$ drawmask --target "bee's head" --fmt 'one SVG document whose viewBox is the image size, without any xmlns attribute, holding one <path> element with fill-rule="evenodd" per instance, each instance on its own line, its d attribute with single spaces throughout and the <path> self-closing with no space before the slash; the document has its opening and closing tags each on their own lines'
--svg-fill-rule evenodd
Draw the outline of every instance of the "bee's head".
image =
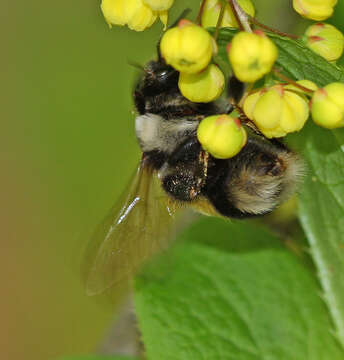
<svg viewBox="0 0 344 360">
<path fill-rule="evenodd" d="M 150 61 L 143 69 L 143 73 L 135 88 L 134 95 L 134 99 L 137 109 L 139 113 L 143 113 L 145 109 L 145 104 L 150 98 L 154 98 L 159 95 L 166 94 L 171 94 L 173 95 L 179 93 L 178 82 L 179 72 L 170 66 L 165 63 L 163 59 L 160 59 L 156 61 Z"/>
<path fill-rule="evenodd" d="M 160 41 L 158 41 L 157 48 L 157 60 L 148 62 L 144 68 L 139 66 L 143 73 L 135 88 L 134 95 L 134 99 L 136 107 L 139 113 L 144 113 L 145 109 L 145 105 L 147 98 L 153 98 L 159 95 L 167 95 L 169 94 L 173 96 L 180 93 L 178 85 L 179 72 L 172 67 L 167 65 L 161 54 L 160 47 Z M 181 19 L 186 17 L 191 10 L 189 9 L 185 9 L 172 25 L 169 26 L 169 29 L 175 27 Z"/>
<path fill-rule="evenodd" d="M 142 90 L 146 96 L 152 96 L 166 92 L 174 91 L 178 89 L 178 81 L 179 73 L 175 69 L 168 65 L 162 60 L 156 61 L 150 61 L 146 66 L 144 70 L 144 75 L 142 80 L 141 85 Z"/>
</svg>

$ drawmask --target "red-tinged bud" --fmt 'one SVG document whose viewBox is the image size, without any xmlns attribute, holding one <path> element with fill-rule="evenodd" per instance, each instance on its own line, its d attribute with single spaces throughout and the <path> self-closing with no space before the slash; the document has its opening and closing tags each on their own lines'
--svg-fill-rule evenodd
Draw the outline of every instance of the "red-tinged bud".
<svg viewBox="0 0 344 360">
<path fill-rule="evenodd" d="M 293 6 L 294 10 L 304 17 L 310 19 L 318 21 L 328 19 L 333 13 L 333 9 L 337 2 L 337 0 L 293 0 Z"/>
<path fill-rule="evenodd" d="M 197 134 L 198 139 L 204 150 L 208 151 L 214 158 L 225 159 L 230 158 L 239 153 L 247 141 L 247 135 L 245 129 L 242 127 L 239 119 L 238 119 L 225 114 L 221 115 L 216 115 L 208 117 L 202 120 L 198 127 Z"/>
<path fill-rule="evenodd" d="M 267 137 L 270 138 L 282 137 L 292 132 L 299 131 L 304 125 L 309 115 L 309 110 L 306 98 L 302 95 L 300 95 L 292 90 L 287 89 L 282 85 L 275 85 L 270 88 L 255 92 L 246 98 L 243 109 L 248 118 L 252 120 L 263 134 Z"/>
<path fill-rule="evenodd" d="M 308 27 L 305 33 L 305 39 L 307 46 L 315 52 L 323 57 L 329 61 L 334 61 L 341 57 L 344 47 L 344 37 L 341 31 L 340 31 L 335 27 L 329 24 L 322 23 L 318 23 Z"/>
<path fill-rule="evenodd" d="M 317 90 L 314 94 L 312 98 L 311 107 L 312 117 L 315 123 L 320 126 L 331 129 L 340 127 L 344 126 L 344 83 L 332 83 L 322 88 Z"/>
<path fill-rule="evenodd" d="M 206 68 L 211 59 L 213 51 L 213 43 L 210 34 L 203 28 L 183 19 L 179 22 L 178 26 L 170 29 L 162 36 L 160 47 L 162 56 L 163 56 L 167 64 L 169 64 L 179 71 L 190 74 L 198 73 L 200 71 Z"/>
<path fill-rule="evenodd" d="M 274 43 L 260 31 L 256 33 L 241 32 L 234 36 L 231 45 L 227 46 L 228 57 L 235 75 L 238 79 L 244 82 L 254 82 L 262 77 L 270 71 L 278 55 L 277 49 Z"/>
</svg>

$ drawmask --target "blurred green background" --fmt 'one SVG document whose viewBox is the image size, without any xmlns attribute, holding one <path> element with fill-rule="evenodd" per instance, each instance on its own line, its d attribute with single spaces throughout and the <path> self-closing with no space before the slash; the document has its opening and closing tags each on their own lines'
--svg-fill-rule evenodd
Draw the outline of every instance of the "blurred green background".
<svg viewBox="0 0 344 360">
<path fill-rule="evenodd" d="M 59 355 L 91 353 L 104 335 L 114 316 L 113 310 L 95 299 L 86 297 L 80 278 L 79 265 L 80 255 L 93 229 L 123 190 L 140 157 L 139 149 L 135 139 L 133 107 L 131 93 L 135 77 L 135 69 L 128 65 L 128 60 L 144 63 L 154 56 L 156 43 L 163 27 L 158 23 L 144 33 L 134 33 L 125 28 L 116 27 L 110 30 L 103 19 L 98 0 L 50 1 L 35 0 L 28 2 L 2 2 L 1 18 L 2 55 L 0 59 L 2 86 L 0 99 L 1 117 L 1 144 L 0 161 L 2 172 L 1 181 L 1 233 L 0 272 L 1 286 L 0 309 L 0 358 L 6 360 L 39 360 L 52 359 Z M 290 1 L 254 0 L 260 19 L 285 31 L 304 27 L 304 23 L 291 10 Z M 184 6 L 197 9 L 199 1 L 177 1 L 171 15 L 173 20 Z M 343 3 L 337 15 L 343 14 Z"/>
</svg>

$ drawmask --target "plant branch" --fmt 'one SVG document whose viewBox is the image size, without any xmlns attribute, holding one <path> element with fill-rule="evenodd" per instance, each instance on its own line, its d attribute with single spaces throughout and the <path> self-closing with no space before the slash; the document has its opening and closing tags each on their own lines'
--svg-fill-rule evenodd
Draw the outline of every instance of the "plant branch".
<svg viewBox="0 0 344 360">
<path fill-rule="evenodd" d="M 203 14 L 206 1 L 207 0 L 202 0 L 198 14 L 196 18 L 196 24 L 201 25 L 202 17 Z"/>
<path fill-rule="evenodd" d="M 249 19 L 251 22 L 259 27 L 260 27 L 273 33 L 277 34 L 281 36 L 288 37 L 292 39 L 298 39 L 299 37 L 299 36 L 292 34 L 286 33 L 270 27 L 260 22 L 253 17 L 249 15 L 248 14 Z"/>
<path fill-rule="evenodd" d="M 297 82 L 289 78 L 283 74 L 276 68 L 274 68 L 273 71 L 274 74 L 282 80 L 286 81 L 288 83 L 293 85 L 301 90 L 310 94 L 313 94 L 314 91 L 297 83 Z"/>
</svg>

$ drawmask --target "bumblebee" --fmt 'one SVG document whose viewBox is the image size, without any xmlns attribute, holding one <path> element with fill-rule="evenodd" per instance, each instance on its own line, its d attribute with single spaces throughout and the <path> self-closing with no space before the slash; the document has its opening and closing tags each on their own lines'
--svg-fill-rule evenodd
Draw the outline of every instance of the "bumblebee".
<svg viewBox="0 0 344 360">
<path fill-rule="evenodd" d="M 96 294 L 133 275 L 142 264 L 155 253 L 168 247 L 170 231 L 177 209 L 190 206 L 200 213 L 228 218 L 245 219 L 269 213 L 295 191 L 303 171 L 303 163 L 299 156 L 278 140 L 265 138 L 250 122 L 245 125 L 248 135 L 248 142 L 237 155 L 229 159 L 216 159 L 204 151 L 197 139 L 196 133 L 198 125 L 203 118 L 210 115 L 230 113 L 234 107 L 228 103 L 194 103 L 183 97 L 178 88 L 178 72 L 167 65 L 160 56 L 157 61 L 150 61 L 144 69 L 144 75 L 135 88 L 133 96 L 137 112 L 136 123 L 136 133 L 143 155 L 135 176 L 123 198 L 98 228 L 93 237 L 89 251 L 88 270 L 86 282 L 88 295 Z M 239 100 L 238 90 L 233 92 L 234 85 L 241 87 L 242 83 L 233 84 L 233 79 L 229 84 L 229 92 L 233 91 L 232 98 Z"/>
</svg>

